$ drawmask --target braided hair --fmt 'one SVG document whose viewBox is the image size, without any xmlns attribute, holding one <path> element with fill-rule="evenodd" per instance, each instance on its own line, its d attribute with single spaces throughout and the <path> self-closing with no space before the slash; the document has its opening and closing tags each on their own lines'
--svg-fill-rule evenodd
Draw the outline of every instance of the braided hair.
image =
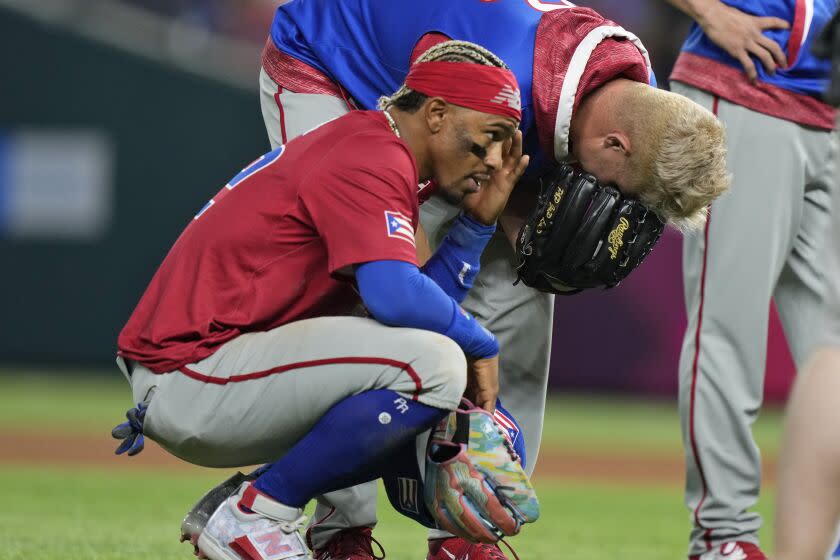
<svg viewBox="0 0 840 560">
<path fill-rule="evenodd" d="M 416 60 L 415 64 L 423 62 L 466 62 L 507 69 L 507 65 L 498 57 L 488 50 L 477 44 L 465 41 L 449 40 L 438 44 L 428 49 Z M 423 104 L 427 98 L 425 94 L 412 90 L 404 84 L 391 96 L 381 96 L 378 101 L 378 109 L 383 110 L 392 107 L 410 113 L 416 112 Z"/>
</svg>

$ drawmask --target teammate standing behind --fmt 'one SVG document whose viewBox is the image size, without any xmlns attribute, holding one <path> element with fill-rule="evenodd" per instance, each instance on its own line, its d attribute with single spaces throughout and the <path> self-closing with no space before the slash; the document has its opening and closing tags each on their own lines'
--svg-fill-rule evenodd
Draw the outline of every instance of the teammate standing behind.
<svg viewBox="0 0 840 560">
<path fill-rule="evenodd" d="M 522 89 L 522 124 L 525 152 L 531 156 L 530 174 L 537 175 L 558 161 L 576 160 L 602 182 L 616 185 L 625 195 L 637 195 L 662 217 L 683 228 L 703 221 L 703 207 L 729 185 L 724 166 L 722 129 L 707 111 L 681 97 L 649 86 L 651 72 L 646 50 L 636 36 L 589 9 L 563 1 L 547 3 L 530 0 L 396 2 L 392 0 L 295 0 L 278 8 L 263 55 L 260 81 L 262 110 L 271 143 L 275 147 L 318 124 L 355 108 L 374 109 L 380 97 L 396 90 L 413 61 L 433 45 L 449 37 L 483 44 L 508 62 Z M 522 180 L 500 221 L 500 229 L 489 242 L 475 286 L 462 305 L 496 334 L 505 350 L 500 359 L 500 393 L 505 406 L 522 425 L 530 473 L 538 458 L 547 384 L 554 297 L 515 283 L 514 254 L 508 238 L 515 237 L 526 213 L 535 203 L 537 189 L 533 177 Z M 370 528 L 376 523 L 374 485 L 333 493 L 319 500 L 309 542 L 321 557 L 371 559 Z M 430 559 L 451 560 L 447 554 L 478 560 L 503 557 L 498 547 L 476 547 L 434 532 L 429 543 Z M 421 209 L 421 220 L 434 246 L 441 242 L 458 207 L 434 198 Z"/>
<path fill-rule="evenodd" d="M 758 545 L 759 514 L 749 511 L 758 498 L 761 477 L 760 456 L 750 431 L 763 397 L 769 303 L 774 298 L 795 361 L 800 365 L 820 340 L 840 340 L 840 334 L 817 329 L 826 277 L 838 255 L 840 239 L 826 235 L 832 217 L 831 196 L 837 189 L 838 137 L 835 131 L 835 110 L 818 99 L 827 86 L 829 62 L 810 53 L 811 42 L 838 7 L 835 0 L 667 0 L 696 20 L 670 77 L 673 90 L 712 110 L 727 128 L 728 164 L 733 176 L 732 191 L 713 204 L 705 232 L 684 237 L 684 280 L 688 320 L 679 367 L 680 409 L 686 458 L 686 503 L 692 512 L 693 529 L 690 538 L 689 557 L 705 560 L 738 557 L 753 560 L 766 558 Z M 835 246 L 823 251 L 826 241 Z"/>
<path fill-rule="evenodd" d="M 426 95 L 415 106 L 348 114 L 266 154 L 235 176 L 190 222 L 162 263 L 119 337 L 119 366 L 130 381 L 136 406 L 113 435 L 124 440 L 117 452 L 139 453 L 145 434 L 177 457 L 202 466 L 225 467 L 270 463 L 253 482 L 242 483 L 237 495 L 220 503 L 196 542 L 199 552 L 212 560 L 267 560 L 311 558 L 298 531 L 304 521 L 302 509 L 316 494 L 382 477 L 392 453 L 455 409 L 465 391 L 481 407 L 492 409 L 498 393 L 498 341 L 438 285 L 468 284 L 457 265 L 475 264 L 517 179 L 528 164 L 517 127 L 521 116 L 517 80 L 498 58 L 476 45 L 461 43 L 455 45 L 479 61 L 416 64 L 406 82 Z M 418 269 L 414 233 L 419 218 L 417 183 L 432 180 L 455 201 L 470 195 L 459 223 L 460 237 L 435 255 L 437 282 Z M 361 299 L 374 319 L 344 316 Z M 451 74 L 465 77 L 461 82 L 448 80 Z"/>
</svg>

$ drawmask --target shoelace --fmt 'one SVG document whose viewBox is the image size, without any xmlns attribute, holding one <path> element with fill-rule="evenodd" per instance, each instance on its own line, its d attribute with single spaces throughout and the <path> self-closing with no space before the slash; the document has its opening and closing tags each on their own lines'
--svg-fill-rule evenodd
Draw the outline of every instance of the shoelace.
<svg viewBox="0 0 840 560">
<path fill-rule="evenodd" d="M 470 553 L 474 551 L 481 554 L 482 556 L 491 560 L 508 560 L 499 546 L 497 545 L 475 543 L 470 545 L 468 550 Z M 520 560 L 517 554 L 510 544 L 503 540 L 500 540 L 508 549 L 512 554 L 515 560 Z"/>
<path fill-rule="evenodd" d="M 384 560 L 386 557 L 383 546 L 371 535 L 365 531 L 351 530 L 343 531 L 330 540 L 326 549 L 327 555 L 317 557 L 326 560 L 333 558 L 342 558 L 361 551 L 372 556 L 376 560 Z M 373 543 L 375 543 L 379 549 L 379 556 L 373 552 Z"/>
<path fill-rule="evenodd" d="M 502 539 L 502 540 L 499 541 L 504 544 L 508 549 L 514 557 L 515 560 L 520 560 L 516 552 L 510 544 L 506 541 Z M 498 546 L 497 549 L 498 547 L 500 551 L 500 549 Z"/>
<path fill-rule="evenodd" d="M 308 518 L 306 515 L 302 515 L 294 521 L 286 521 L 276 520 L 281 530 L 288 534 L 291 533 L 296 532 L 300 529 L 306 526 Z"/>
</svg>

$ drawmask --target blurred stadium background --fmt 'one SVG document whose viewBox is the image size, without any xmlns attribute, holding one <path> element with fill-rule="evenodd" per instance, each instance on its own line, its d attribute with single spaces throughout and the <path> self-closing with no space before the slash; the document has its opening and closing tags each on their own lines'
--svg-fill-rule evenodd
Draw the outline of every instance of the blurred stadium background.
<svg viewBox="0 0 840 560">
<path fill-rule="evenodd" d="M 138 465 L 152 469 L 142 475 L 130 460 L 113 461 L 108 431 L 129 404 L 129 394 L 113 363 L 116 337 L 151 276 L 184 225 L 229 177 L 268 148 L 257 96 L 258 61 L 277 0 L 0 0 L 0 267 L 0 496 L 0 558 L 187 558 L 190 552 L 173 544 L 178 521 L 191 502 L 222 475 L 202 469 L 185 470 L 152 449 Z M 538 488 L 544 500 L 545 520 L 516 542 L 522 558 L 671 558 L 683 556 L 689 518 L 681 499 L 682 462 L 676 408 L 676 369 L 685 320 L 682 292 L 679 236 L 670 231 L 642 268 L 618 289 L 557 299 L 549 407 Z M 691 22 L 662 0 L 595 0 L 579 4 L 592 6 L 639 35 L 649 50 L 662 87 Z M 766 398 L 781 403 L 789 390 L 793 367 L 778 322 L 771 322 Z M 422 532 L 383 509 L 385 542 L 390 558 L 422 558 Z M 756 431 L 763 449 L 773 455 L 778 431 L 778 412 L 764 413 Z M 49 522 L 53 540 L 45 545 L 40 527 Z M 410 534 L 415 551 L 404 556 Z"/>
</svg>

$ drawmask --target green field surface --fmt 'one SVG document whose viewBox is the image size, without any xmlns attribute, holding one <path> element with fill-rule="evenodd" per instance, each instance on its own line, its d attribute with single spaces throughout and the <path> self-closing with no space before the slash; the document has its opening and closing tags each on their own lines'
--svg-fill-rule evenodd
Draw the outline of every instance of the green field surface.
<svg viewBox="0 0 840 560">
<path fill-rule="evenodd" d="M 109 371 L 98 371 L 94 377 L 88 371 L 67 371 L 58 376 L 47 370 L 40 370 L 0 368 L 0 427 L 46 428 L 66 432 L 86 433 L 113 425 L 131 405 L 131 398 L 127 383 L 115 367 Z M 566 446 L 583 451 L 681 451 L 679 419 L 675 402 L 664 400 L 637 400 L 618 397 L 579 395 L 559 395 L 555 392 L 550 399 L 545 420 L 543 439 L 546 446 Z M 776 407 L 762 413 L 754 428 L 755 439 L 765 453 L 774 454 L 777 449 L 781 424 L 781 413 Z"/>
<path fill-rule="evenodd" d="M 193 558 L 190 546 L 177 544 L 181 517 L 201 494 L 227 476 L 227 472 L 195 468 L 172 469 L 157 467 L 146 470 L 110 466 L 0 463 L 0 559 L 51 560 L 182 559 Z M 684 558 L 690 516 L 682 503 L 682 488 L 677 480 L 646 484 L 618 479 L 580 480 L 539 477 L 535 482 L 542 506 L 542 518 L 510 541 L 522 560 L 591 560 L 621 558 L 652 560 Z M 131 401 L 127 386 L 118 373 L 105 376 L 52 375 L 48 372 L 16 371 L 14 376 L 0 375 L 0 431 L 46 432 L 68 436 L 107 432 L 120 418 Z M 674 403 L 566 395 L 551 398 L 545 426 L 544 451 L 563 450 L 610 454 L 680 453 L 678 418 Z M 425 553 L 425 529 L 398 515 L 383 501 L 375 536 L 384 546 L 389 560 L 423 560 Z M 763 449 L 773 451 L 778 440 L 780 413 L 774 410 L 762 415 L 755 432 Z M 770 545 L 772 488 L 767 489 L 758 508 L 766 520 L 762 541 Z"/>
<path fill-rule="evenodd" d="M 129 560 L 140 558 L 168 560 L 193 558 L 190 545 L 178 544 L 178 528 L 184 513 L 203 492 L 222 478 L 205 473 L 121 472 L 52 468 L 0 469 L 0 493 L 4 497 L 0 506 L 0 558 L 11 560 Z M 579 483 L 572 481 L 537 481 L 543 514 L 538 522 L 524 528 L 522 534 L 510 541 L 522 560 L 595 560 L 619 558 L 653 560 L 671 560 L 683 557 L 689 516 L 682 506 L 679 488 L 674 487 Z M 389 560 L 420 560 L 424 558 L 425 530 L 395 513 L 382 501 L 375 536 L 383 544 Z"/>
</svg>

